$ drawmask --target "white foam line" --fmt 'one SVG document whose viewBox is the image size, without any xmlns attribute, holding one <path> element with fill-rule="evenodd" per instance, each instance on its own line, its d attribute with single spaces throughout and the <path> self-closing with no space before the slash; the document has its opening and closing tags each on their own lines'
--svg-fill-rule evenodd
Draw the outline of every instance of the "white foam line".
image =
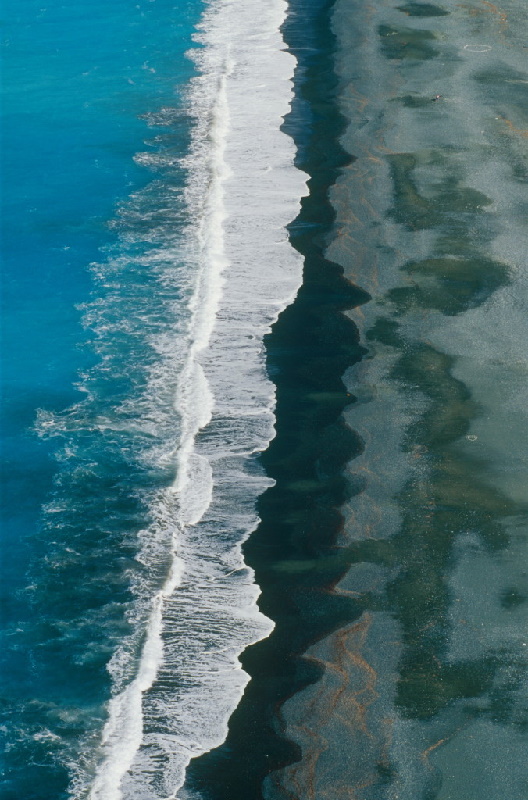
<svg viewBox="0 0 528 800">
<path fill-rule="evenodd" d="M 155 595 L 152 602 L 152 610 L 148 625 L 147 636 L 142 653 L 138 674 L 128 687 L 109 701 L 109 717 L 103 731 L 102 746 L 106 752 L 104 761 L 95 778 L 90 794 L 90 800 L 120 800 L 122 796 L 120 787 L 122 778 L 131 766 L 134 756 L 141 744 L 143 733 L 142 696 L 153 684 L 162 658 L 163 648 L 161 636 L 163 607 L 164 598 L 169 597 L 180 583 L 183 570 L 183 562 L 175 557 L 170 576 L 162 590 Z"/>
<path fill-rule="evenodd" d="M 174 490 L 180 494 L 180 525 L 196 524 L 206 511 L 212 496 L 212 478 L 209 473 L 209 490 L 198 506 L 189 495 L 192 487 L 190 476 L 196 434 L 210 421 L 214 402 L 213 396 L 199 360 L 199 354 L 207 348 L 214 327 L 222 292 L 222 273 L 227 265 L 224 249 L 224 234 L 223 225 L 225 216 L 223 183 L 230 174 L 224 157 L 229 129 L 229 113 L 226 90 L 227 77 L 232 69 L 232 60 L 227 56 L 218 83 L 218 92 L 210 125 L 211 155 L 209 170 L 210 181 L 198 234 L 204 268 L 199 273 L 197 285 L 191 302 L 192 316 L 192 342 L 180 382 L 176 405 L 182 411 L 183 431 L 177 458 L 178 467 Z M 209 468 L 201 461 L 202 475 Z M 195 456 L 195 464 L 199 457 Z"/>
<path fill-rule="evenodd" d="M 178 533 L 187 525 L 195 525 L 207 510 L 212 497 L 212 476 L 210 467 L 205 459 L 194 454 L 195 435 L 211 420 L 213 397 L 198 358 L 200 353 L 208 346 L 221 297 L 222 286 L 221 275 L 227 264 L 224 252 L 223 222 L 225 217 L 223 183 L 229 173 L 224 156 L 229 127 L 229 117 L 226 93 L 226 79 L 233 65 L 228 57 L 219 79 L 217 99 L 213 109 L 210 133 L 211 142 L 210 179 L 202 220 L 198 234 L 204 267 L 200 272 L 192 302 L 191 343 L 187 360 L 183 370 L 176 403 L 182 414 L 182 434 L 176 458 L 178 468 L 173 490 L 179 497 L 179 518 L 173 538 L 173 564 L 165 585 L 153 598 L 145 642 L 142 650 L 137 677 L 109 702 L 107 722 L 102 737 L 103 761 L 98 770 L 89 796 L 91 800 L 122 800 L 121 782 L 132 764 L 143 738 L 142 696 L 153 685 L 163 658 L 162 628 L 164 603 L 181 583 L 185 563 L 176 555 L 179 542 Z M 201 470 L 203 480 L 198 482 L 202 490 L 200 498 L 193 497 L 193 457 L 195 467 Z M 203 479 L 208 472 L 208 481 Z"/>
<path fill-rule="evenodd" d="M 139 576 L 132 619 L 134 634 L 120 645 L 111 665 L 116 695 L 109 704 L 109 719 L 104 729 L 102 758 L 91 787 L 90 800 L 175 800 L 183 785 L 189 760 L 221 744 L 227 734 L 227 723 L 249 679 L 237 658 L 245 647 L 269 634 L 273 626 L 257 609 L 258 590 L 252 571 L 243 564 L 242 544 L 258 524 L 255 500 L 271 483 L 264 474 L 256 474 L 252 455 L 266 447 L 273 434 L 274 388 L 266 374 L 262 340 L 279 313 L 293 299 L 301 281 L 302 259 L 288 244 L 285 225 L 296 216 L 306 177 L 294 168 L 294 143 L 280 131 L 281 119 L 289 108 L 294 57 L 285 52 L 280 28 L 286 13 L 285 0 L 266 0 L 257 6 L 254 0 L 213 0 L 205 11 L 198 38 L 203 47 L 194 51 L 200 73 L 191 83 L 189 105 L 195 121 L 190 154 L 185 160 L 188 176 L 185 197 L 190 223 L 182 239 L 187 278 L 193 273 L 186 328 L 164 331 L 153 343 L 162 358 L 160 369 L 151 376 L 149 397 L 165 393 L 178 374 L 173 417 L 162 412 L 161 442 L 146 457 L 149 464 L 177 464 L 175 484 L 148 497 L 155 522 L 139 536 L 143 547 L 137 558 L 149 573 L 173 557 L 172 573 L 160 591 Z M 137 638 L 146 632 L 137 673 L 133 673 Z M 171 427 L 178 417 L 178 447 L 171 445 Z M 148 414 L 156 418 L 158 400 Z M 196 436 L 207 425 L 207 436 Z"/>
</svg>

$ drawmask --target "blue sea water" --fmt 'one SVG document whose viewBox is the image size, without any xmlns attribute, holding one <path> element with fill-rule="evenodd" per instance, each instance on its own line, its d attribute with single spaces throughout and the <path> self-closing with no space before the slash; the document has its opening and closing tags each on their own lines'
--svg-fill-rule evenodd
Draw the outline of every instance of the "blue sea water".
<svg viewBox="0 0 528 800">
<path fill-rule="evenodd" d="M 188 758 L 223 740 L 228 717 L 247 681 L 236 658 L 245 645 L 269 632 L 269 624 L 256 609 L 257 590 L 239 548 L 256 523 L 255 499 L 269 483 L 253 457 L 273 436 L 273 390 L 263 367 L 262 337 L 298 286 L 301 270 L 284 233 L 304 186 L 302 174 L 293 168 L 293 147 L 278 128 L 289 103 L 293 57 L 280 52 L 284 3 L 267 2 L 255 26 L 253 5 L 155 0 L 62 3 L 57 1 L 5 4 L 2 130 L 2 435 L 4 496 L 2 514 L 2 669 L 5 751 L 2 798 L 30 800 L 167 796 L 178 788 Z M 259 77 L 263 105 L 246 114 L 246 98 Z M 272 280 L 263 282 L 264 263 Z"/>
<path fill-rule="evenodd" d="M 37 409 L 58 413 L 80 400 L 79 373 L 92 367 L 98 357 L 87 343 L 94 333 L 82 329 L 80 304 L 87 302 L 94 288 L 88 265 L 101 258 L 102 247 L 118 247 L 116 227 L 109 224 L 121 202 L 152 180 L 152 173 L 132 159 L 150 133 L 145 115 L 181 105 L 181 92 L 194 70 L 192 62 L 184 56 L 202 6 L 200 2 L 158 3 L 7 3 L 4 8 L 3 53 L 2 273 L 2 440 L 4 453 L 2 518 L 4 658 L 2 673 L 5 696 L 14 704 L 6 720 L 7 758 L 3 797 L 61 797 L 70 779 L 65 759 L 75 760 L 75 741 L 91 722 L 90 716 L 108 696 L 110 677 L 104 668 L 109 646 L 105 618 L 97 613 L 112 596 L 114 626 L 125 626 L 121 606 L 127 594 L 126 579 L 119 563 L 125 556 L 111 551 L 130 527 L 126 517 L 143 516 L 131 496 L 135 470 L 125 457 L 113 464 L 105 442 L 92 441 L 89 447 L 100 468 L 99 482 L 107 486 L 118 470 L 122 487 L 106 541 L 99 542 L 100 556 L 113 576 L 113 587 L 99 590 L 95 581 L 98 557 L 66 567 L 63 554 L 81 544 L 82 552 L 92 551 L 104 514 L 97 501 L 80 512 L 77 520 L 62 518 L 59 526 L 48 523 L 41 509 L 57 491 L 57 440 L 40 441 L 34 431 Z M 167 128 L 166 142 L 149 148 L 171 147 L 182 153 L 188 145 L 189 125 L 178 119 Z M 99 393 L 99 404 L 115 404 L 117 395 L 128 388 L 115 372 Z M 142 380 L 128 353 L 119 354 L 119 342 L 114 340 L 115 359 L 138 373 L 131 380 Z M 88 613 L 94 618 L 83 632 L 77 620 Z M 72 483 L 72 475 L 62 466 L 60 483 Z M 146 253 L 153 245 L 147 241 L 138 248 Z M 134 276 L 124 276 L 123 283 L 134 284 Z M 77 630 L 67 630 L 75 619 Z"/>
</svg>

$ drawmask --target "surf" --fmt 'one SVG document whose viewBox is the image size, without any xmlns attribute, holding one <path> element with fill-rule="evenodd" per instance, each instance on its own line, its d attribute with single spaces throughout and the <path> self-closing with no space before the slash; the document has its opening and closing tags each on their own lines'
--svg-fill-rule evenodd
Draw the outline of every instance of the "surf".
<svg viewBox="0 0 528 800">
<path fill-rule="evenodd" d="M 139 535 L 145 545 L 137 559 L 153 574 L 160 550 L 169 574 L 153 595 L 151 583 L 137 580 L 134 590 L 144 642 L 140 651 L 125 640 L 109 663 L 115 684 L 89 794 L 90 800 L 175 797 L 183 783 L 188 760 L 220 744 L 226 736 L 228 718 L 240 699 L 248 679 L 237 658 L 246 646 L 268 635 L 273 626 L 257 609 L 258 588 L 242 558 L 241 546 L 257 525 L 256 498 L 271 484 L 254 458 L 274 435 L 274 388 L 266 376 L 262 340 L 279 313 L 294 297 L 301 280 L 300 258 L 288 243 L 285 226 L 295 216 L 305 185 L 305 176 L 293 167 L 294 145 L 279 128 L 289 107 L 294 59 L 284 51 L 279 29 L 285 14 L 285 3 L 270 2 L 260 9 L 259 27 L 255 28 L 253 3 L 211 3 L 205 12 L 196 39 L 200 46 L 191 52 L 199 73 L 190 84 L 186 108 L 193 121 L 190 152 L 182 161 L 186 176 L 183 201 L 187 223 L 180 239 L 188 297 L 186 323 L 173 335 L 168 329 L 154 345 L 167 359 L 154 365 L 144 398 L 175 382 L 174 411 L 179 424 L 177 438 L 156 434 L 157 445 L 140 456 L 151 464 L 175 465 L 175 479 L 166 489 L 155 491 L 149 502 L 154 523 Z M 78 797 L 84 796 L 87 781 L 77 779 Z M 176 364 L 171 361 L 172 350 L 185 351 Z M 258 103 L 251 102 L 256 90 L 263 96 Z M 170 274 L 170 253 L 163 256 Z"/>
</svg>

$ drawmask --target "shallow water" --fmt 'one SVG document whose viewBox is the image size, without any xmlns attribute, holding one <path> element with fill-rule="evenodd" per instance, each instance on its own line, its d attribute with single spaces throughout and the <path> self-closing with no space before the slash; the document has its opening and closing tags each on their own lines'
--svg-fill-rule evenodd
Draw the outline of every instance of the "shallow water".
<svg viewBox="0 0 528 800">
<path fill-rule="evenodd" d="M 515 4 L 468 3 L 455 6 L 361 4 L 341 0 L 334 5 L 333 28 L 340 44 L 336 62 L 341 84 L 340 108 L 350 121 L 342 145 L 358 159 L 343 170 L 330 195 L 338 217 L 325 255 L 343 266 L 348 277 L 371 294 L 372 300 L 351 314 L 369 351 L 360 364 L 349 371 L 345 384 L 359 400 L 344 413 L 348 423 L 361 437 L 365 449 L 347 468 L 351 484 L 363 489 L 346 504 L 344 531 L 339 545 L 353 563 L 334 591 L 359 603 L 362 614 L 308 650 L 306 656 L 324 670 L 323 678 L 284 704 L 285 733 L 301 747 L 302 759 L 268 780 L 266 797 L 360 797 L 364 800 L 401 797 L 476 800 L 480 798 L 525 798 L 528 788 L 526 766 L 527 558 L 526 517 L 527 422 L 524 403 L 526 287 L 525 163 L 526 151 L 525 91 L 527 84 L 522 15 Z"/>
</svg>

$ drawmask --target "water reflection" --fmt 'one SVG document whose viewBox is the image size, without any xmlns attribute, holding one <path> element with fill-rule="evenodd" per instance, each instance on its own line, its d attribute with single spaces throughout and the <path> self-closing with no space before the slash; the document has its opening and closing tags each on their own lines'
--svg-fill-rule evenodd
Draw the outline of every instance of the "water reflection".
<svg viewBox="0 0 528 800">
<path fill-rule="evenodd" d="M 528 795 L 527 742 L 528 583 L 527 579 L 528 387 L 528 279 L 525 268 L 528 239 L 525 224 L 526 140 L 528 133 L 522 11 L 510 0 L 499 7 L 482 0 L 457 5 L 410 3 L 393 8 L 381 3 L 338 0 L 334 14 L 342 108 L 351 123 L 342 141 L 357 160 L 343 170 L 330 195 L 338 216 L 326 256 L 345 267 L 345 273 L 374 298 L 352 314 L 369 352 L 361 364 L 348 371 L 347 385 L 358 401 L 344 412 L 348 423 L 361 437 L 365 449 L 347 468 L 351 483 L 363 489 L 345 504 L 346 524 L 337 551 L 350 568 L 333 592 L 353 599 L 361 615 L 309 648 L 305 658 L 322 669 L 322 678 L 285 702 L 280 715 L 287 737 L 299 747 L 300 760 L 266 779 L 266 798 L 389 800 L 525 800 Z"/>
</svg>

